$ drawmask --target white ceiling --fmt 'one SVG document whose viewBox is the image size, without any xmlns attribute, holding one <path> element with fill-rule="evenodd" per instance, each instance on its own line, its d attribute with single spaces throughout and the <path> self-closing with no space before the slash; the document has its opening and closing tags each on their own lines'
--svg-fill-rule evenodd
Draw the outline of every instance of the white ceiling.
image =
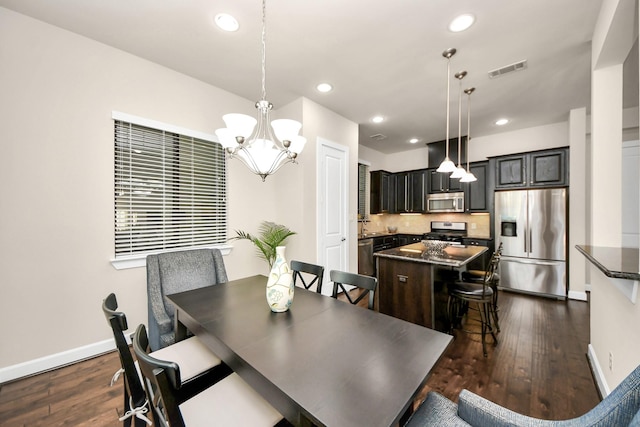
<svg viewBox="0 0 640 427">
<path fill-rule="evenodd" d="M 570 109 L 590 106 L 591 38 L 602 0 L 267 0 L 267 98 L 276 108 L 304 96 L 359 124 L 361 144 L 385 153 L 414 149 L 445 138 L 446 62 L 441 53 L 450 46 L 459 50 L 451 61 L 452 73 L 462 70 L 469 72 L 461 86 L 477 88 L 472 97 L 472 136 L 476 137 L 567 120 Z M 260 43 L 262 6 L 260 0 L 0 0 L 0 5 L 137 55 L 254 101 L 260 98 Z M 452 33 L 446 28 L 450 20 L 461 13 L 474 13 L 476 24 L 464 33 Z M 225 33 L 212 24 L 213 17 L 220 12 L 231 13 L 241 24 L 236 33 Z M 458 81 L 451 78 L 451 138 L 458 135 Z M 488 78 L 487 71 L 527 59 L 528 69 L 493 79 Z M 335 89 L 326 95 L 318 93 L 314 86 L 322 81 L 331 83 Z M 510 118 L 510 124 L 500 128 L 493 124 L 498 117 Z M 377 113 L 387 120 L 379 125 L 368 121 Z M 380 133 L 388 137 L 382 141 L 371 140 L 369 136 Z M 412 145 L 407 142 L 410 137 L 420 137 L 420 144 Z M 216 127 L 224 125 L 220 117 L 212 117 Z"/>
</svg>

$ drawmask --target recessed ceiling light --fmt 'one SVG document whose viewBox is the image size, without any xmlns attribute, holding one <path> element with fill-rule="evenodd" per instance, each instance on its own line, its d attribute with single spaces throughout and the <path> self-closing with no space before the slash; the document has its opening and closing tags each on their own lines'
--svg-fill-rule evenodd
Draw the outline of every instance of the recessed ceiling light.
<svg viewBox="0 0 640 427">
<path fill-rule="evenodd" d="M 370 120 L 374 123 L 380 123 L 384 121 L 384 117 L 380 116 L 375 116 Z"/>
<path fill-rule="evenodd" d="M 460 32 L 465 30 L 469 28 L 475 21 L 474 15 L 470 14 L 463 14 L 453 19 L 449 25 L 449 30 L 453 32 Z"/>
<path fill-rule="evenodd" d="M 332 85 L 331 85 L 327 83 L 321 83 L 317 85 L 316 88 L 319 92 L 323 92 L 324 93 L 329 92 L 333 89 Z"/>
<path fill-rule="evenodd" d="M 232 16 L 225 13 L 221 13 L 215 16 L 215 22 L 218 27 L 225 31 L 232 32 L 239 30 L 239 24 L 237 20 Z"/>
<path fill-rule="evenodd" d="M 509 124 L 509 120 L 505 118 L 500 118 L 502 119 L 499 119 L 494 123 L 498 126 L 502 126 L 507 124 L 508 122 Z"/>
<path fill-rule="evenodd" d="M 419 142 L 419 139 L 417 138 L 411 138 L 409 141 L 409 143 L 414 144 Z"/>
</svg>

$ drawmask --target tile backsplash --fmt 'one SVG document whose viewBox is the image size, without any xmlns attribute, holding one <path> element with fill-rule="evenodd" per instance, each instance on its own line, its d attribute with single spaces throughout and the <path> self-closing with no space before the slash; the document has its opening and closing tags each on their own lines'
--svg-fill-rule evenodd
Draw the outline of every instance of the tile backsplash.
<svg viewBox="0 0 640 427">
<path fill-rule="evenodd" d="M 367 231 L 372 232 L 383 232 L 387 231 L 387 227 L 397 227 L 397 233 L 420 234 L 430 231 L 430 225 L 432 221 L 440 221 L 463 222 L 467 222 L 467 234 L 471 237 L 486 238 L 490 237 L 490 214 L 464 214 L 456 213 L 454 214 L 423 214 L 411 215 L 389 214 L 371 215 L 370 220 L 365 226 Z M 360 231 L 361 224 L 359 224 L 358 231 Z"/>
</svg>

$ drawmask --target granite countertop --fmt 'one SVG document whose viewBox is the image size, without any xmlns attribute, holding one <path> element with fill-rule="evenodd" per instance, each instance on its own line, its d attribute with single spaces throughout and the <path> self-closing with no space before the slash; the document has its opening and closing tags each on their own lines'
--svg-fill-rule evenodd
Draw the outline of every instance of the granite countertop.
<svg viewBox="0 0 640 427">
<path fill-rule="evenodd" d="M 460 267 L 468 263 L 489 249 L 483 246 L 476 246 L 454 245 L 445 247 L 442 251 L 436 254 L 427 250 L 427 246 L 423 243 L 416 243 L 408 245 L 385 250 L 373 253 L 376 256 L 386 258 L 440 265 L 455 267 Z"/>
<path fill-rule="evenodd" d="M 603 272 L 606 276 L 614 278 L 633 280 L 640 280 L 640 273 L 639 248 L 606 247 L 586 245 L 575 245 L 576 249 L 584 255 L 591 262 Z"/>
<path fill-rule="evenodd" d="M 403 235 L 421 236 L 425 233 L 409 232 L 403 232 L 397 231 L 392 233 L 385 231 L 379 231 L 377 232 L 367 232 L 363 234 L 358 234 L 358 240 L 366 239 L 370 238 Z M 492 237 L 484 235 L 473 235 L 467 234 L 466 238 L 471 239 L 477 239 L 493 241 Z"/>
</svg>

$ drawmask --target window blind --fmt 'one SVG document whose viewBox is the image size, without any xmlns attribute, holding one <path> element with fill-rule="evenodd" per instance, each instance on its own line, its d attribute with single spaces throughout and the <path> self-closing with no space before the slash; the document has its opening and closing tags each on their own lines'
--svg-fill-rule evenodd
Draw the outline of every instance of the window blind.
<svg viewBox="0 0 640 427">
<path fill-rule="evenodd" d="M 358 166 L 358 220 L 365 221 L 369 221 L 370 206 L 369 208 L 370 194 L 370 179 L 369 166 L 364 164 L 359 163 Z"/>
<path fill-rule="evenodd" d="M 226 180 L 224 151 L 220 145 L 214 142 L 130 123 L 115 119 L 115 258 L 132 255 L 150 253 L 173 249 L 208 246 L 226 242 Z"/>
</svg>

